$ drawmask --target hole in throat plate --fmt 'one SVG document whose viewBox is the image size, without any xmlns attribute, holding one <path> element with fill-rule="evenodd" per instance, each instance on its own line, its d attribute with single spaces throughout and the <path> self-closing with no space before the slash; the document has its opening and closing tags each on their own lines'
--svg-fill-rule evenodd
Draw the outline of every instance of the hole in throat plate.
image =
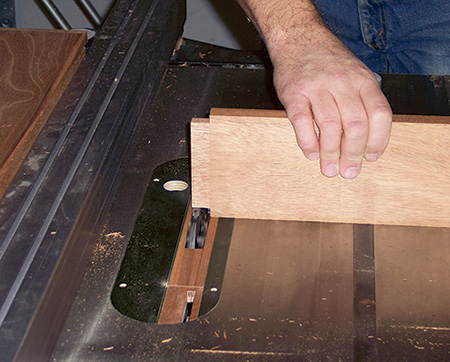
<svg viewBox="0 0 450 362">
<path fill-rule="evenodd" d="M 188 183 L 182 180 L 168 180 L 170 181 L 166 181 L 163 185 L 163 187 L 166 191 L 173 192 L 181 192 L 187 190 L 189 186 Z"/>
</svg>

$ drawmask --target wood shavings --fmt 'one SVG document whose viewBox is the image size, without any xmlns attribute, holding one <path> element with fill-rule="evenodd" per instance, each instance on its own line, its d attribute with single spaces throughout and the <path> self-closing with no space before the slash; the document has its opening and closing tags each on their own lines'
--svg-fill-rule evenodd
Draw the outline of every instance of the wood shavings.
<svg viewBox="0 0 450 362">
<path fill-rule="evenodd" d="M 120 232 L 113 232 L 106 234 L 105 237 L 108 238 L 116 238 L 123 239 L 125 236 Z"/>
</svg>

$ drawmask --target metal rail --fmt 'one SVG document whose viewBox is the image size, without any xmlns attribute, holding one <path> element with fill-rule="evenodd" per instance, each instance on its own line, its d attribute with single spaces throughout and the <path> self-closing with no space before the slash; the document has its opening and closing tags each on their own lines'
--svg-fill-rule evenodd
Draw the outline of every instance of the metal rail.
<svg viewBox="0 0 450 362">
<path fill-rule="evenodd" d="M 66 30 L 68 30 L 72 28 L 61 12 L 59 10 L 52 0 L 36 0 L 41 6 L 46 15 L 52 20 L 57 27 Z M 89 0 L 74 0 L 77 5 L 79 6 L 83 13 L 92 25 L 97 29 L 99 28 L 102 22 L 102 18 L 95 8 Z"/>
<path fill-rule="evenodd" d="M 54 4 L 52 0 L 38 0 L 41 5 L 47 16 L 50 17 L 57 26 L 62 29 L 67 30 L 71 29 L 70 25 L 59 10 Z"/>
<path fill-rule="evenodd" d="M 52 22 L 56 28 L 67 30 L 73 29 L 72 27 L 66 19 L 63 14 L 54 3 L 52 0 L 35 0 L 43 12 Z M 73 0 L 79 7 L 86 18 L 93 27 L 98 30 L 103 22 L 103 18 L 92 4 L 90 0 Z M 16 22 L 15 13 L 14 0 L 0 0 L 0 27 L 16 27 Z"/>
<path fill-rule="evenodd" d="M 102 18 L 101 17 L 95 8 L 91 3 L 89 0 L 76 0 L 77 3 L 85 14 L 86 14 L 91 23 L 97 28 L 100 27 L 100 26 L 102 22 Z"/>
</svg>

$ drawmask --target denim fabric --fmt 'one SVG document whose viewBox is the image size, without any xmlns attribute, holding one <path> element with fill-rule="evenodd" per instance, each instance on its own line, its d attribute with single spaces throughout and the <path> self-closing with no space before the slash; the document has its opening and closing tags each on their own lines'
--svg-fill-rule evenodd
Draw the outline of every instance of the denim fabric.
<svg viewBox="0 0 450 362">
<path fill-rule="evenodd" d="M 450 0 L 315 0 L 318 9 L 327 25 L 343 42 L 346 46 L 375 72 L 382 73 L 390 72 L 395 73 L 426 74 L 446 75 L 450 74 Z"/>
</svg>

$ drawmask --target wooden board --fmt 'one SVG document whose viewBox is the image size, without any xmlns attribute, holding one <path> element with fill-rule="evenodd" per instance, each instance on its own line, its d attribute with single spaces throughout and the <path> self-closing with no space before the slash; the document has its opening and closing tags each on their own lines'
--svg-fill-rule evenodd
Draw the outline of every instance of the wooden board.
<svg viewBox="0 0 450 362">
<path fill-rule="evenodd" d="M 347 180 L 340 177 L 328 178 L 321 175 L 318 162 L 306 160 L 297 145 L 293 129 L 284 112 L 274 111 L 225 109 L 212 109 L 210 117 L 209 145 L 193 145 L 192 150 L 193 165 L 204 170 L 192 169 L 193 207 L 210 207 L 212 216 L 217 217 L 362 223 L 434 226 L 450 226 L 450 168 L 446 165 L 450 158 L 450 126 L 448 117 L 395 115 L 390 143 L 383 157 L 375 163 L 364 163 L 362 173 L 355 180 Z M 200 166 L 198 160 L 206 156 L 195 153 L 197 149 L 210 150 L 209 161 Z M 194 120 L 192 129 L 194 141 L 200 139 L 208 143 L 208 138 L 195 135 L 199 121 Z M 207 128 L 201 125 L 202 133 Z M 210 175 L 205 178 L 200 175 Z"/>
<path fill-rule="evenodd" d="M 0 65 L 0 200 L 4 194 L 9 184 L 28 153 L 32 145 L 84 56 L 84 45 L 87 39 L 85 31 L 10 29 L 0 28 L 0 54 L 2 54 Z"/>
<path fill-rule="evenodd" d="M 196 156 L 191 158 L 191 174 L 192 180 L 201 180 L 201 187 L 196 187 L 196 192 L 192 194 L 191 202 L 194 207 L 198 207 L 194 205 L 202 205 L 202 207 L 209 208 L 209 187 L 210 183 L 209 176 L 209 119 L 195 118 L 191 124 L 191 154 Z"/>
<path fill-rule="evenodd" d="M 192 214 L 192 209 L 189 209 L 185 220 L 186 220 L 179 240 L 176 254 L 171 271 L 167 289 L 158 320 L 158 324 L 174 324 L 182 322 L 184 312 L 186 306 L 188 293 L 195 292 L 190 319 L 192 320 L 198 317 L 205 282 L 217 227 L 218 219 L 214 218 L 210 220 L 203 249 L 189 249 L 185 248 L 189 224 Z"/>
<path fill-rule="evenodd" d="M 197 319 L 199 313 L 203 290 L 203 287 L 181 286 L 177 286 L 169 285 L 164 298 L 164 302 L 158 321 L 159 324 L 173 324 L 182 323 L 188 299 L 188 293 L 194 293 L 194 298 L 189 320 Z"/>
</svg>

